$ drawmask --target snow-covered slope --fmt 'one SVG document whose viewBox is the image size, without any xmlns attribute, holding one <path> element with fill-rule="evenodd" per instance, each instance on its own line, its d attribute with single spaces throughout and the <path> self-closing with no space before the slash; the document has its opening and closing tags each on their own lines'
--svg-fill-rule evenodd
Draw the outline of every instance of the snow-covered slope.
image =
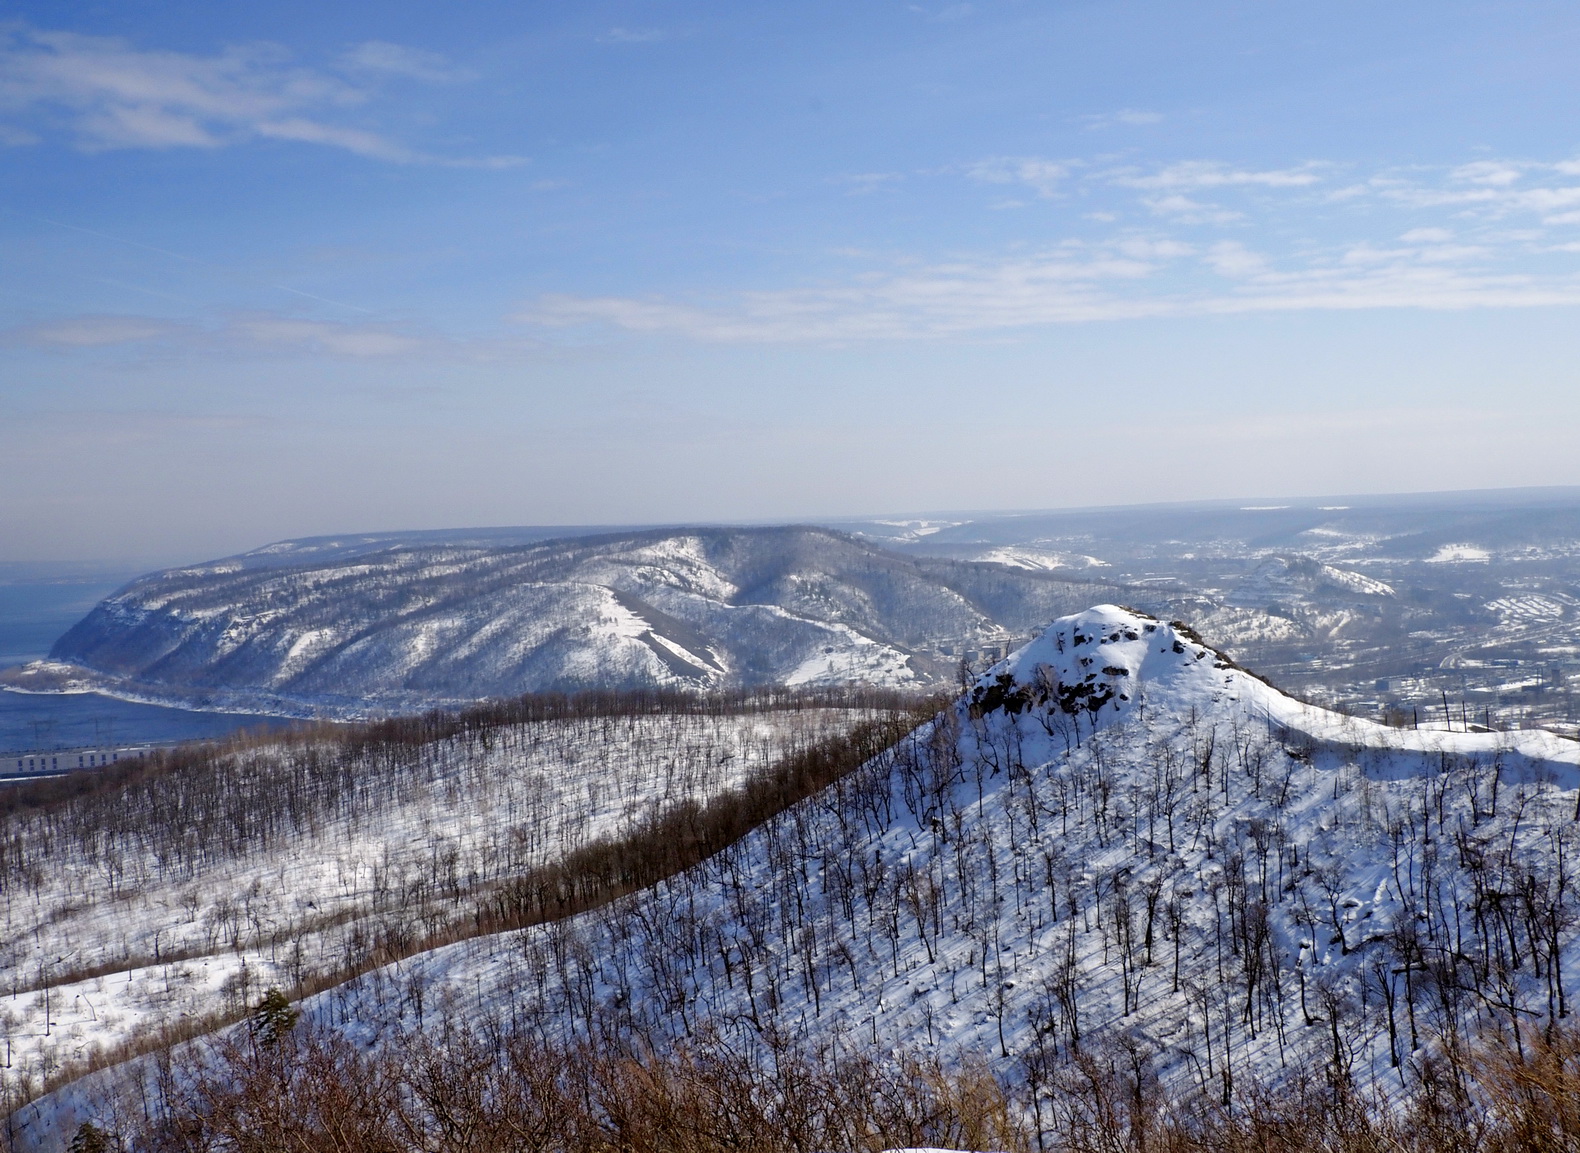
<svg viewBox="0 0 1580 1153">
<path fill-rule="evenodd" d="M 1232 665 L 1183 628 L 1108 605 L 1061 619 L 981 679 L 959 703 L 890 752 L 682 875 L 602 910 L 565 922 L 465 942 L 423 954 L 303 1003 L 308 1016 L 372 1042 L 420 1025 L 434 1012 L 480 1020 L 495 1016 L 574 1036 L 676 1037 L 698 1029 L 811 1031 L 972 1054 L 1034 1084 L 1078 1050 L 1112 1053 L 1181 1096 L 1328 1066 L 1388 1090 L 1410 1084 L 1422 1062 L 1458 1037 L 1565 1014 L 1580 982 L 1580 826 L 1576 822 L 1580 745 L 1541 732 L 1487 733 L 1387 728 L 1304 705 Z M 80 1085 L 19 1120 L 48 1126 L 78 1116 L 95 1091 L 128 1083 L 125 1072 Z"/>
<path fill-rule="evenodd" d="M 1269 557 L 1256 567 L 1233 591 L 1228 600 L 1229 604 L 1240 607 L 1259 607 L 1287 600 L 1292 596 L 1319 602 L 1375 601 L 1380 598 L 1393 598 L 1397 592 L 1387 583 L 1365 575 L 1300 555 L 1278 555 Z"/>
<path fill-rule="evenodd" d="M 965 559 L 1001 564 L 1009 567 L 1038 571 L 1047 571 L 1066 568 L 1097 568 L 1108 567 L 1105 562 L 1090 556 L 1048 550 L 1030 546 L 1001 546 L 982 550 Z"/>
<path fill-rule="evenodd" d="M 533 869 L 559 861 L 601 840 L 626 836 L 660 814 L 709 801 L 789 757 L 883 714 L 871 707 L 831 707 L 784 697 L 688 711 L 590 710 L 513 723 L 456 723 L 415 741 L 403 728 L 381 740 L 376 732 L 274 742 L 209 753 L 98 798 L 7 813 L 0 831 L 0 948 L 0 1100 L 133 1037 L 248 1003 L 258 989 L 326 978 L 367 954 L 470 923 L 479 901 Z"/>
<path fill-rule="evenodd" d="M 813 528 L 669 530 L 503 546 L 405 546 L 350 556 L 309 554 L 304 563 L 258 565 L 244 557 L 144 577 L 104 601 L 56 644 L 50 658 L 8 678 L 9 687 L 39 691 L 97 690 L 200 707 L 301 715 L 407 711 L 533 690 L 651 686 L 695 687 L 862 682 L 896 687 L 951 678 L 958 652 L 1002 643 L 1092 598 L 1093 586 L 1040 573 L 898 556 L 839 533 Z"/>
</svg>

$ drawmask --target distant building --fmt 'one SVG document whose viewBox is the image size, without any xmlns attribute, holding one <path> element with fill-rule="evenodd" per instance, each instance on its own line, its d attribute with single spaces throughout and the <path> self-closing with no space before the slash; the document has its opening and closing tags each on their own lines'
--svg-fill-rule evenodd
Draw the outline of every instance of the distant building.
<svg viewBox="0 0 1580 1153">
<path fill-rule="evenodd" d="M 1007 645 L 989 645 L 974 649 L 968 649 L 963 652 L 964 658 L 969 661 L 982 661 L 991 663 L 1002 659 L 1007 653 Z"/>
<path fill-rule="evenodd" d="M 0 779 L 31 776 L 53 775 L 100 767 L 128 759 L 142 757 L 150 751 L 150 746 L 132 746 L 100 747 L 0 754 Z"/>
</svg>

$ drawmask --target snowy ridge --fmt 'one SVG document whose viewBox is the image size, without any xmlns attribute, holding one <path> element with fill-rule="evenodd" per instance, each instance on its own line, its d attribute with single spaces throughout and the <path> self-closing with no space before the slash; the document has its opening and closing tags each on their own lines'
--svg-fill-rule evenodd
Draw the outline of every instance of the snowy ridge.
<svg viewBox="0 0 1580 1153">
<path fill-rule="evenodd" d="M 1421 1063 L 1454 1039 L 1562 1015 L 1580 987 L 1580 828 L 1575 821 L 1580 745 L 1548 734 L 1398 730 L 1334 714 L 1285 696 L 1200 643 L 1190 630 L 1111 605 L 1062 618 L 980 679 L 958 703 L 885 755 L 684 874 L 592 914 L 437 949 L 303 1002 L 306 1015 L 369 1043 L 392 1040 L 437 1012 L 477 1020 L 503 1016 L 566 1036 L 682 1037 L 706 1023 L 749 1036 L 764 1025 L 972 1055 L 1033 1084 L 1078 1051 L 1118 1052 L 1173 1096 L 1225 1094 L 1232 1083 L 1272 1082 L 1313 1061 L 1386 1092 L 1408 1088 Z M 142 1072 L 122 1069 L 80 1083 L 22 1118 L 46 1128 L 83 1114 L 95 1092 L 123 1090 Z"/>
<path fill-rule="evenodd" d="M 1044 707 L 1055 704 L 1073 719 L 1083 716 L 1095 731 L 1120 722 L 1150 699 L 1172 713 L 1193 711 L 1207 723 L 1222 717 L 1242 724 L 1252 720 L 1333 749 L 1479 759 L 1500 765 L 1504 772 L 1541 768 L 1568 789 L 1580 785 L 1580 743 L 1545 731 L 1475 732 L 1396 728 L 1341 714 L 1297 700 L 1242 669 L 1204 643 L 1190 629 L 1162 623 L 1114 606 L 1099 606 L 1082 615 L 1056 622 L 1044 634 L 990 670 L 974 690 L 973 699 L 982 709 Z"/>
<path fill-rule="evenodd" d="M 103 692 L 132 699 L 220 710 L 350 718 L 457 705 L 530 691 L 638 687 L 713 689 L 746 685 L 863 683 L 900 687 L 948 681 L 961 651 L 994 645 L 1091 599 L 1093 586 L 1048 575 L 896 555 L 831 530 L 794 528 L 700 529 L 563 540 L 507 547 L 405 546 L 345 557 L 333 553 L 288 566 L 219 562 L 143 577 L 105 600 L 55 646 L 50 658 L 6 676 L 5 687 L 27 691 Z"/>
</svg>

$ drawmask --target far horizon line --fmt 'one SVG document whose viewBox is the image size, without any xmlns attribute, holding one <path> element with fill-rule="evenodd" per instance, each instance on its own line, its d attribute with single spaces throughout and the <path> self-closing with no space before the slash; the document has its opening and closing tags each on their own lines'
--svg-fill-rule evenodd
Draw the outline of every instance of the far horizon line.
<svg viewBox="0 0 1580 1153">
<path fill-rule="evenodd" d="M 960 523 L 980 519 L 1134 511 L 1226 511 L 1343 510 L 1354 506 L 1318 502 L 1363 502 L 1378 507 L 1382 501 L 1422 502 L 1451 501 L 1456 498 L 1504 498 L 1493 503 L 1503 503 L 1527 496 L 1571 497 L 1580 505 L 1580 484 L 1565 485 L 1288 496 L 1254 496 L 1098 505 L 1045 506 L 1007 509 L 948 509 L 893 511 L 868 514 L 816 515 L 767 519 L 686 519 L 648 522 L 534 523 L 351 530 L 275 539 L 233 556 L 281 545 L 348 538 L 449 533 L 492 533 L 561 530 L 573 536 L 688 528 L 734 528 L 807 526 L 826 527 L 847 524 L 877 524 L 958 518 Z"/>
<path fill-rule="evenodd" d="M 637 522 L 458 525 L 442 527 L 363 529 L 276 538 L 238 551 L 206 556 L 151 554 L 141 557 L 109 557 L 50 560 L 0 560 L 0 582 L 51 579 L 84 579 L 104 575 L 137 575 L 144 572 L 238 557 L 289 544 L 307 544 L 357 538 L 417 537 L 458 534 L 542 533 L 541 540 L 630 532 L 643 532 L 692 528 L 731 528 L 807 526 L 828 527 L 886 524 L 901 528 L 907 522 L 947 521 L 953 524 L 1047 516 L 1076 516 L 1130 512 L 1284 512 L 1388 508 L 1392 505 L 1427 507 L 1465 503 L 1494 507 L 1580 504 L 1579 484 L 1493 488 L 1197 499 L 1175 501 L 998 509 L 942 509 L 766 519 L 692 520 Z"/>
</svg>

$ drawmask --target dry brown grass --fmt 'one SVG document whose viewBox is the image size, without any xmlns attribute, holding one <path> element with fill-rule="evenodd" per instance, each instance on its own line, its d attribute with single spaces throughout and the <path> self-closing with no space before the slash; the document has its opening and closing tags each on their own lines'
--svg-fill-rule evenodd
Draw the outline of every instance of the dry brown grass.
<svg viewBox="0 0 1580 1153">
<path fill-rule="evenodd" d="M 300 1031 L 271 1046 L 247 1039 L 221 1048 L 164 1077 L 165 1106 L 140 1116 L 108 1116 L 98 1122 L 120 1148 L 152 1153 L 807 1153 L 819 1150 L 858 1153 L 915 1146 L 1048 1153 L 1571 1153 L 1580 1149 L 1580 1032 L 1490 1042 L 1437 1063 L 1411 1100 L 1370 1099 L 1315 1067 L 1278 1084 L 1241 1089 L 1230 1102 L 1173 1099 L 1126 1076 L 1122 1052 L 1091 1052 L 1070 1063 L 1044 1092 L 1040 1133 L 1025 1093 L 973 1060 L 943 1060 L 931 1054 L 887 1054 L 831 1041 L 814 1046 L 761 1034 L 732 1044 L 711 1033 L 666 1048 L 553 1044 L 499 1029 L 450 1028 L 369 1053 L 335 1033 Z"/>
</svg>

